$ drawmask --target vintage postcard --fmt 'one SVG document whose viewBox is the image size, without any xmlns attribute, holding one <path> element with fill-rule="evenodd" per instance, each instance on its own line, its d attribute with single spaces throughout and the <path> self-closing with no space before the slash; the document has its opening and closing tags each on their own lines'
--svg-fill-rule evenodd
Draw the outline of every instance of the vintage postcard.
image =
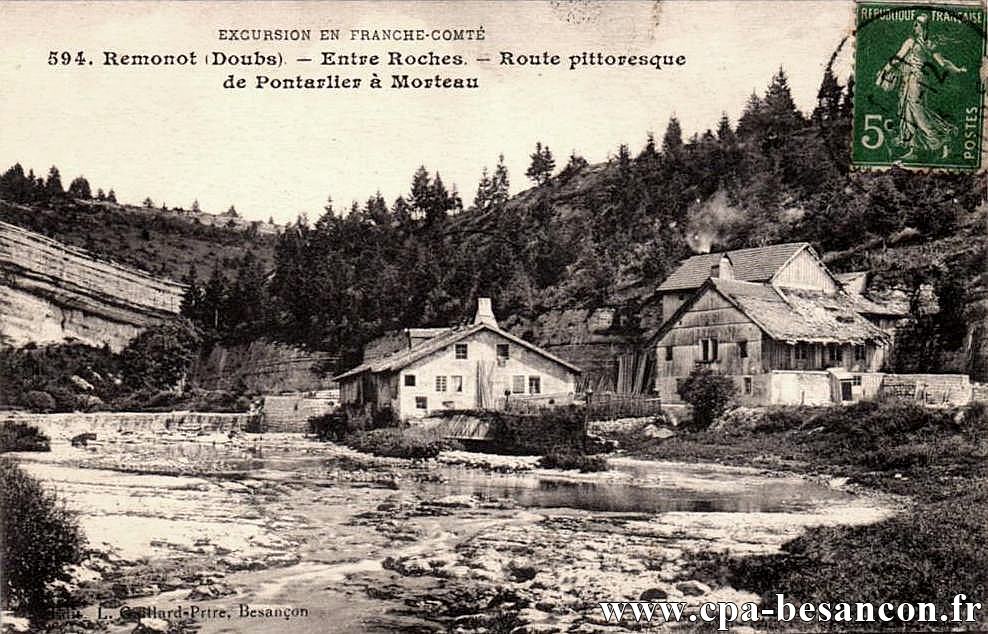
<svg viewBox="0 0 988 634">
<path fill-rule="evenodd" d="M 983 631 L 988 629 L 988 217 L 985 128 L 985 4 L 854 0 L 627 0 L 262 2 L 0 1 L 0 633 L 586 633 L 634 631 Z"/>
</svg>

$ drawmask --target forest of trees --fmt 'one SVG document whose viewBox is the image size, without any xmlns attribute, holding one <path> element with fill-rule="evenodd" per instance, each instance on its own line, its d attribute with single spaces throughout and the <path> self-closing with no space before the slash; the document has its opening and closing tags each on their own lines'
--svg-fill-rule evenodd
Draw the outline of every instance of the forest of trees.
<svg viewBox="0 0 988 634">
<path fill-rule="evenodd" d="M 72 180 L 67 189 L 63 187 L 60 171 L 55 165 L 50 168 L 47 177 L 36 177 L 32 169 L 25 173 L 19 162 L 0 175 L 0 199 L 18 203 L 30 203 L 47 202 L 53 199 L 69 198 L 86 199 L 95 199 L 100 201 L 117 202 L 115 192 L 111 189 L 107 194 L 99 188 L 94 196 L 87 178 L 81 175 Z"/>
<path fill-rule="evenodd" d="M 698 247 L 718 249 L 806 240 L 823 252 L 852 251 L 864 245 L 881 245 L 906 233 L 924 242 L 952 234 L 960 220 L 980 203 L 984 182 L 973 175 L 905 171 L 855 172 L 848 163 L 854 79 L 842 86 L 828 66 L 821 81 L 816 107 L 807 115 L 796 108 L 785 72 L 778 70 L 762 95 L 752 93 L 735 124 L 726 113 L 711 128 L 686 138 L 676 117 L 669 119 L 661 136 L 647 133 L 643 149 L 634 156 L 626 143 L 619 144 L 606 164 L 592 166 L 574 151 L 560 170 L 547 144 L 536 142 L 526 174 L 537 186 L 510 198 L 510 176 L 502 158 L 481 173 L 471 202 L 465 207 L 458 191 L 422 165 L 412 176 L 408 193 L 389 203 L 378 193 L 341 211 L 330 200 L 314 223 L 302 215 L 278 235 L 273 268 L 262 266 L 262 254 L 246 251 L 236 266 L 188 272 L 189 291 L 182 309 L 209 342 L 275 338 L 339 354 L 342 367 L 358 361 L 363 343 L 387 330 L 411 326 L 449 325 L 470 319 L 476 296 L 492 296 L 499 315 L 510 315 L 524 336 L 525 323 L 549 311 L 575 307 L 592 308 L 620 303 L 614 292 L 644 280 L 658 283 L 680 259 Z M 917 297 L 923 284 L 934 285 L 941 311 L 919 314 L 911 326 L 918 340 L 955 345 L 964 306 L 967 270 L 951 270 L 918 262 L 884 281 L 909 288 Z M 48 200 L 55 197 L 114 199 L 113 192 L 94 194 L 81 176 L 64 189 L 56 167 L 42 179 L 16 165 L 0 176 L 0 198 L 17 202 Z M 918 365 L 939 357 L 917 344 L 907 356 Z"/>
<path fill-rule="evenodd" d="M 509 200 L 509 175 L 501 157 L 492 171 L 483 170 L 472 205 L 465 212 L 459 194 L 422 166 L 413 175 L 409 193 L 388 204 L 378 193 L 341 214 L 330 202 L 314 224 L 303 217 L 288 225 L 276 245 L 275 270 L 267 277 L 252 254 L 245 255 L 236 272 L 213 271 L 203 284 L 193 276 L 185 311 L 214 339 L 247 339 L 264 334 L 339 353 L 343 367 L 359 360 L 362 343 L 388 330 L 413 325 L 446 325 L 470 318 L 476 296 L 492 296 L 499 312 L 523 319 L 556 308 L 605 305 L 616 288 L 632 280 L 661 280 L 678 260 L 691 253 L 689 246 L 698 211 L 715 199 L 735 212 L 716 221 L 715 250 L 806 239 L 823 251 L 847 249 L 875 238 L 883 240 L 907 227 L 929 240 L 952 232 L 960 215 L 979 204 L 979 184 L 974 176 L 896 171 L 861 173 L 851 171 L 848 160 L 853 79 L 842 87 L 828 67 L 821 83 L 816 108 L 808 116 L 796 109 L 785 73 L 780 68 L 763 95 L 752 94 L 735 126 L 725 113 L 715 127 L 684 140 L 679 122 L 673 116 L 659 141 L 649 132 L 643 150 L 635 157 L 623 143 L 594 180 L 572 188 L 571 181 L 591 168 L 576 152 L 557 175 L 551 151 L 539 141 L 526 175 L 538 184 L 534 190 Z"/>
</svg>

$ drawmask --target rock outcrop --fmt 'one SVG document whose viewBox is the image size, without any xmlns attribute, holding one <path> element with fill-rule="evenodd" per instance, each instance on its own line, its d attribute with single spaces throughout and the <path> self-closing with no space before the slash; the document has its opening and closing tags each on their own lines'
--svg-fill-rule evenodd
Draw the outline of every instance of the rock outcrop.
<svg viewBox="0 0 988 634">
<path fill-rule="evenodd" d="M 107 345 L 116 352 L 145 328 L 177 314 L 185 288 L 182 284 L 153 276 L 140 270 L 101 259 L 82 249 L 68 245 L 16 226 L 0 222 L 0 345 L 22 346 L 31 343 L 43 345 L 73 340 L 95 346 Z"/>
</svg>

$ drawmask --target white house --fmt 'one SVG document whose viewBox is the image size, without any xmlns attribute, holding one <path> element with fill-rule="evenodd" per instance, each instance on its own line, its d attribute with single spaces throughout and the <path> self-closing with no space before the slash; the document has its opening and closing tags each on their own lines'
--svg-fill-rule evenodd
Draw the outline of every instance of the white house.
<svg viewBox="0 0 988 634">
<path fill-rule="evenodd" d="M 500 328 L 494 316 L 489 298 L 479 298 L 477 314 L 471 325 L 444 329 L 414 330 L 414 336 L 392 338 L 408 343 L 391 352 L 375 357 L 335 378 L 341 388 L 341 400 L 344 405 L 366 405 L 392 408 L 401 419 L 424 417 L 442 409 L 493 409 L 503 407 L 506 399 L 537 399 L 548 404 L 562 404 L 573 402 L 579 368 Z"/>
</svg>

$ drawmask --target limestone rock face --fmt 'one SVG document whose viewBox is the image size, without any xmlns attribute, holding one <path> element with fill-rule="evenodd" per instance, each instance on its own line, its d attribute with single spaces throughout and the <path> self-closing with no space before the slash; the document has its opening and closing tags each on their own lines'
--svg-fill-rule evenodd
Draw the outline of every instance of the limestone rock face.
<svg viewBox="0 0 988 634">
<path fill-rule="evenodd" d="M 144 329 L 178 314 L 185 286 L 176 282 L 155 277 L 143 271 L 101 259 L 91 253 L 10 224 L 0 222 L 0 344 L 20 346 L 32 343 L 43 345 L 73 340 L 99 347 L 105 344 L 117 352 Z"/>
</svg>

